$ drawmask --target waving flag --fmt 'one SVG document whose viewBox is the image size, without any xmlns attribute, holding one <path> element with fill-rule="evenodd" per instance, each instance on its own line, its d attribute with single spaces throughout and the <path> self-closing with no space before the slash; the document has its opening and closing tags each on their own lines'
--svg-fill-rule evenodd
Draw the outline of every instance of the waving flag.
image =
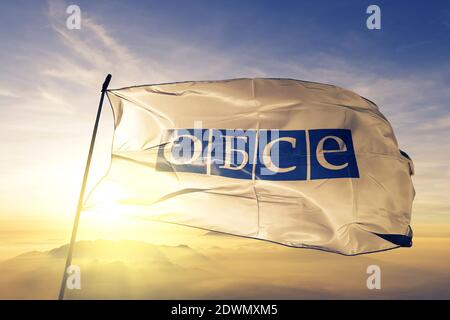
<svg viewBox="0 0 450 320">
<path fill-rule="evenodd" d="M 86 199 L 84 207 L 90 209 L 113 205 L 125 213 L 151 219 L 269 241 L 295 247 L 313 248 L 350 255 L 372 252 L 403 246 L 411 246 L 412 232 L 409 226 L 414 192 L 411 177 L 414 168 L 411 159 L 399 149 L 391 126 L 375 104 L 349 91 L 330 85 L 287 79 L 236 79 L 221 81 L 188 82 L 129 87 L 106 92 L 114 113 L 115 128 L 111 165 L 108 172 Z"/>
</svg>

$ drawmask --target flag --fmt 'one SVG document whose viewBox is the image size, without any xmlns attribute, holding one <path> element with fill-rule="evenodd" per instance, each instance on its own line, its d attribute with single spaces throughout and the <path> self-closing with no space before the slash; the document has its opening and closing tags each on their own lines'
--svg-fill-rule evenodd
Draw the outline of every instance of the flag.
<svg viewBox="0 0 450 320">
<path fill-rule="evenodd" d="M 114 114 L 114 135 L 110 167 L 107 173 L 86 198 L 84 209 L 95 210 L 104 206 L 143 218 L 215 231 L 238 236 L 259 239 L 294 247 L 319 249 L 349 255 L 380 251 L 413 244 L 410 225 L 412 204 L 415 192 L 412 182 L 413 164 L 408 155 L 399 149 L 392 127 L 374 103 L 350 91 L 330 85 L 289 79 L 268 79 L 259 78 L 216 81 L 197 81 L 127 87 L 106 92 Z"/>
</svg>

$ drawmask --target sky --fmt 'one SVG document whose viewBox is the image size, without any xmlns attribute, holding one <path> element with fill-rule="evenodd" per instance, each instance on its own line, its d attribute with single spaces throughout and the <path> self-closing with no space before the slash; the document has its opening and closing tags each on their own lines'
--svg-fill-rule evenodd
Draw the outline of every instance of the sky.
<svg viewBox="0 0 450 320">
<path fill-rule="evenodd" d="M 108 72 L 114 76 L 110 88 L 134 85 L 191 80 L 213 80 L 244 77 L 283 77 L 334 84 L 352 90 L 376 103 L 392 124 L 401 148 L 411 156 L 415 165 L 414 182 L 417 194 L 414 204 L 412 225 L 429 234 L 446 232 L 450 236 L 450 105 L 450 2 L 434 1 L 432 6 L 426 1 L 236 1 L 200 0 L 178 1 L 58 1 L 17 0 L 2 3 L 0 7 L 0 125 L 0 221 L 3 234 L 17 234 L 18 225 L 37 228 L 69 230 L 74 214 L 102 82 Z M 102 119 L 90 183 L 99 177 L 104 167 L 112 134 L 112 116 L 106 107 Z M 381 7 L 381 30 L 369 30 L 366 26 L 366 9 L 372 3 Z M 77 4 L 81 10 L 81 30 L 69 30 L 66 26 L 68 4 Z"/>
</svg>

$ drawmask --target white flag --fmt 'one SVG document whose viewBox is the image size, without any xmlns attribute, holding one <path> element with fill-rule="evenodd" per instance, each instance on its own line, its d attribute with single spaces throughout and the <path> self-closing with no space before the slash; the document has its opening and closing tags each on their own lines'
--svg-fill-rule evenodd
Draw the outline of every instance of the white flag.
<svg viewBox="0 0 450 320">
<path fill-rule="evenodd" d="M 400 151 L 391 126 L 375 104 L 349 91 L 330 85 L 287 79 L 238 79 L 221 81 L 186 82 L 132 87 L 107 91 L 114 114 L 115 128 L 111 166 L 107 174 L 86 199 L 85 208 L 94 210 L 102 206 L 119 208 L 125 213 L 156 220 L 280 243 L 288 246 L 319 249 L 350 255 L 385 250 L 401 246 L 411 246 L 412 233 L 409 227 L 414 190 L 411 179 L 413 165 L 406 153 Z"/>
</svg>

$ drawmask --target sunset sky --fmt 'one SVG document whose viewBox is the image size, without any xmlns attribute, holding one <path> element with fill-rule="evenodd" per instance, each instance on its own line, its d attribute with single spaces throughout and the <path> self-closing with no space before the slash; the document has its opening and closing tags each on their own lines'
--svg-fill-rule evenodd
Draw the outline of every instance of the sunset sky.
<svg viewBox="0 0 450 320">
<path fill-rule="evenodd" d="M 81 30 L 66 29 L 66 9 L 69 3 L 58 1 L 17 0 L 2 3 L 0 9 L 0 133 L 2 150 L 0 160 L 0 259 L 32 249 L 48 248 L 68 241 L 102 82 L 107 73 L 114 75 L 110 88 L 134 85 L 191 80 L 207 80 L 246 77 L 284 77 L 335 84 L 352 90 L 376 103 L 394 127 L 401 149 L 407 152 L 414 161 L 416 174 L 414 180 L 417 195 L 414 204 L 412 227 L 423 236 L 450 236 L 450 4 L 446 1 L 386 1 L 376 1 L 381 8 L 382 30 L 366 29 L 366 9 L 373 1 L 219 1 L 73 1 L 80 7 L 82 15 Z M 104 170 L 112 132 L 112 116 L 109 109 L 105 107 L 97 145 L 91 184 Z"/>
</svg>

